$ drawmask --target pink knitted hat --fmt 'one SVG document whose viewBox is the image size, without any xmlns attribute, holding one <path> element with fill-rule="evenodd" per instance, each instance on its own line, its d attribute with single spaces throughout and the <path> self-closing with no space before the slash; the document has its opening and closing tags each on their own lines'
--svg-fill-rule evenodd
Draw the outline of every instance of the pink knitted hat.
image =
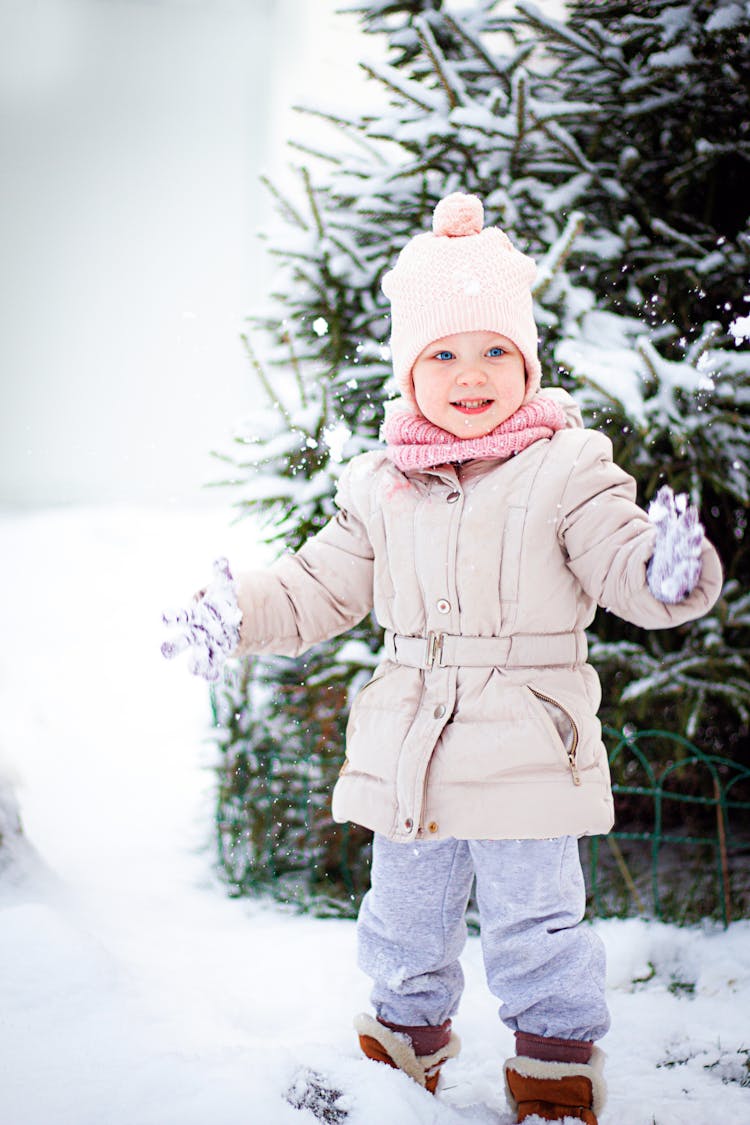
<svg viewBox="0 0 750 1125">
<path fill-rule="evenodd" d="M 418 354 L 431 342 L 454 333 L 477 330 L 493 331 L 507 337 L 518 347 L 524 357 L 526 373 L 526 402 L 535 397 L 542 374 L 537 353 L 538 341 L 530 286 L 536 274 L 535 261 L 515 248 L 504 231 L 493 227 L 483 228 L 483 205 L 476 196 L 453 192 L 435 206 L 431 231 L 418 234 L 404 246 L 393 269 L 384 275 L 382 287 L 391 304 L 391 351 L 395 378 L 404 397 L 414 405 L 411 371 Z"/>
</svg>

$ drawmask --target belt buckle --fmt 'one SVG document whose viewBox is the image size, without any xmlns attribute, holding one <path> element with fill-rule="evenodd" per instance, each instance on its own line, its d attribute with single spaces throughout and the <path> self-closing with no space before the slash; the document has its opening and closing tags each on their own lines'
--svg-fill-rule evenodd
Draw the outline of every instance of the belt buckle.
<svg viewBox="0 0 750 1125">
<path fill-rule="evenodd" d="M 443 667 L 442 661 L 445 633 L 430 631 L 427 637 L 427 643 L 425 663 L 426 670 L 432 670 L 437 659 L 437 667 Z"/>
</svg>

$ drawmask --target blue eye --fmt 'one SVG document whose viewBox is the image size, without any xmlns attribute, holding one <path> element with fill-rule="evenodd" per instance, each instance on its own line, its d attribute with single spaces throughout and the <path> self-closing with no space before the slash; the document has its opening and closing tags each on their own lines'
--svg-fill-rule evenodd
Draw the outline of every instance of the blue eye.
<svg viewBox="0 0 750 1125">
<path fill-rule="evenodd" d="M 505 350 L 499 346 L 494 346 L 488 350 L 488 356 L 493 358 L 501 356 L 505 354 Z"/>
<path fill-rule="evenodd" d="M 442 350 L 436 354 L 435 358 L 439 360 L 450 360 L 454 358 L 454 354 L 450 351 L 446 349 L 447 350 Z"/>
</svg>

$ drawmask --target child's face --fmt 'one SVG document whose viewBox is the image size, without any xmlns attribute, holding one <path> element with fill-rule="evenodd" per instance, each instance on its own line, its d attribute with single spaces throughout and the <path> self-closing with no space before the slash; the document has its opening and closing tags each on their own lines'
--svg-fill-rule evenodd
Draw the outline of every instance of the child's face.
<svg viewBox="0 0 750 1125">
<path fill-rule="evenodd" d="M 490 331 L 469 331 L 440 338 L 426 347 L 417 358 L 412 369 L 415 398 L 420 411 L 429 421 L 459 438 L 474 438 L 484 436 L 511 416 L 522 404 L 526 390 L 525 368 L 522 353 L 508 338 Z"/>
</svg>

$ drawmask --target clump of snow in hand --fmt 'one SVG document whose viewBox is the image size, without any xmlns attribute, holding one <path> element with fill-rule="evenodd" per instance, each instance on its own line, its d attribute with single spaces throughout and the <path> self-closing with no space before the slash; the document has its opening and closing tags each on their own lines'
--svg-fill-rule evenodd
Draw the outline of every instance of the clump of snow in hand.
<svg viewBox="0 0 750 1125">
<path fill-rule="evenodd" d="M 647 509 L 649 520 L 656 526 L 657 533 L 652 556 L 648 564 L 647 577 L 649 588 L 654 597 L 667 604 L 675 604 L 685 599 L 692 591 L 700 578 L 701 568 L 700 560 L 703 540 L 703 528 L 699 521 L 696 507 L 689 505 L 687 496 L 683 494 L 676 496 L 670 487 L 665 485 L 661 487 Z"/>
<path fill-rule="evenodd" d="M 236 648 L 239 640 L 242 615 L 238 604 L 235 584 L 227 559 L 221 558 L 213 563 L 213 579 L 208 587 L 196 595 L 192 604 L 186 609 L 164 613 L 162 617 L 164 624 L 176 630 L 176 637 L 161 644 L 161 654 L 170 660 L 189 648 L 188 668 L 191 673 L 212 681 L 217 681 L 228 658 Z"/>
</svg>

